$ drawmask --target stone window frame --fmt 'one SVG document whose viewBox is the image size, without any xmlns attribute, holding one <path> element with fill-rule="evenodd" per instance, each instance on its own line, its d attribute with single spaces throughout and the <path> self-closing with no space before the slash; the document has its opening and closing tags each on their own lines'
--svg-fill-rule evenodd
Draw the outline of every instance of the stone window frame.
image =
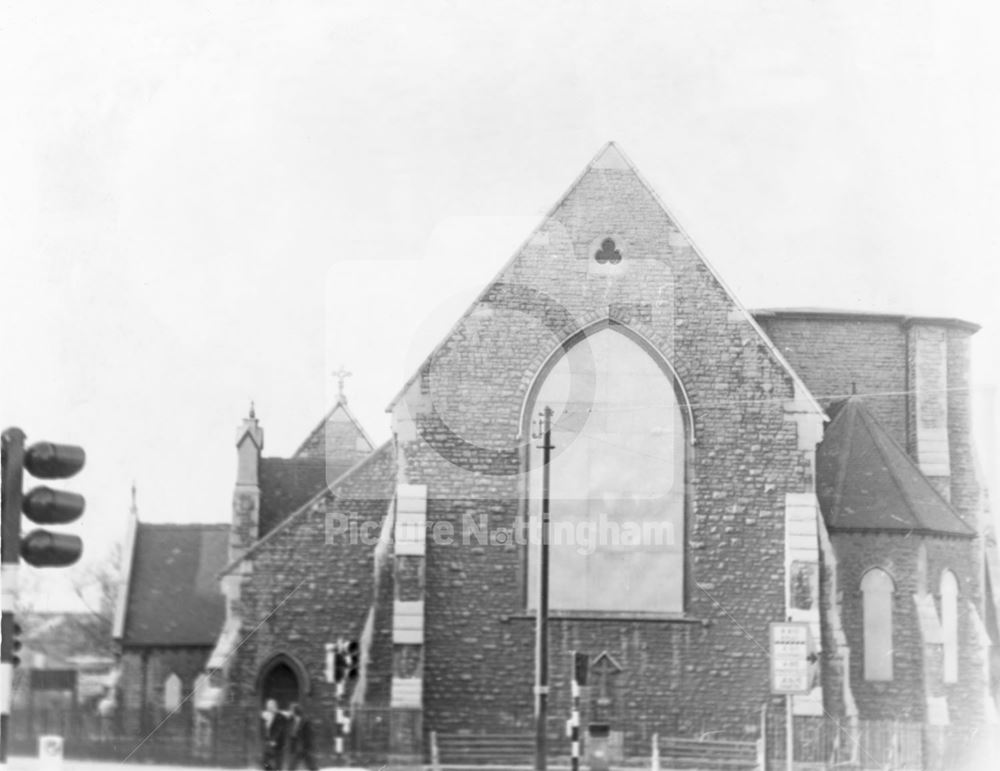
<svg viewBox="0 0 1000 771">
<path fill-rule="evenodd" d="M 688 538 L 691 529 L 693 495 L 690 481 L 694 479 L 695 445 L 693 408 L 686 388 L 679 374 L 669 360 L 647 336 L 631 325 L 608 316 L 589 323 L 570 334 L 554 348 L 534 374 L 525 395 L 521 410 L 521 436 L 531 436 L 535 400 L 549 373 L 567 352 L 584 338 L 604 329 L 611 329 L 622 334 L 640 347 L 661 369 L 671 384 L 683 422 L 685 455 L 682 463 L 684 498 L 682 525 L 683 556 L 682 599 L 683 611 L 679 613 L 662 611 L 572 610 L 548 609 L 551 618 L 579 619 L 664 620 L 704 622 L 689 615 L 692 599 L 693 577 Z M 521 486 L 517 527 L 526 533 L 528 513 L 528 496 L 531 443 L 523 442 L 521 448 L 520 468 Z M 521 598 L 522 618 L 533 618 L 535 613 L 528 595 L 529 548 L 527 544 L 520 548 L 519 590 Z"/>
<path fill-rule="evenodd" d="M 894 608 L 897 582 L 888 569 L 881 565 L 874 565 L 864 571 L 858 584 L 861 597 L 862 647 L 862 671 L 864 680 L 870 682 L 891 682 L 894 678 L 894 667 L 895 651 L 893 643 L 896 623 Z M 879 616 L 884 615 L 888 620 L 888 630 L 886 634 L 876 637 L 868 622 L 869 602 L 875 602 L 875 596 L 888 595 L 887 601 L 883 600 L 881 606 L 871 608 L 872 611 L 887 610 L 887 614 L 874 613 Z M 876 576 L 883 576 L 888 583 L 888 591 L 883 590 L 886 585 L 883 581 L 881 587 L 872 585 L 873 581 L 882 581 Z M 876 668 L 875 663 L 878 659 L 888 659 L 885 670 Z M 883 635 L 887 640 L 882 639 Z"/>
</svg>

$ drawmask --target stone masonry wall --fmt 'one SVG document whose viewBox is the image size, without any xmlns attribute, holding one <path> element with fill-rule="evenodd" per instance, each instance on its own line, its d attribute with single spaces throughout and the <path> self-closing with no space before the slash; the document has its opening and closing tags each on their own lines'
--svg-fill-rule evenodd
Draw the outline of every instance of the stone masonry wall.
<svg viewBox="0 0 1000 771">
<path fill-rule="evenodd" d="M 193 706 L 187 698 L 193 690 L 196 678 L 202 673 L 211 651 L 211 647 L 199 646 L 186 647 L 166 647 L 128 648 L 123 651 L 121 659 L 122 673 L 121 681 L 122 697 L 120 723 L 122 732 L 127 736 L 140 740 L 167 716 L 163 700 L 164 682 L 170 674 L 175 673 L 182 681 L 181 695 L 182 704 L 179 712 L 171 722 L 176 726 L 191 727 Z M 158 730 L 169 730 L 168 725 Z"/>
<path fill-rule="evenodd" d="M 645 339 L 676 371 L 689 398 L 695 424 L 687 426 L 686 610 L 683 618 L 647 617 L 609 612 L 553 620 L 551 636 L 551 733 L 555 743 L 568 710 L 569 651 L 607 652 L 622 671 L 607 678 L 613 729 L 626 731 L 626 742 L 638 748 L 652 731 L 692 734 L 710 729 L 734 738 L 754 733 L 761 703 L 769 699 L 767 646 L 769 622 L 784 620 L 784 502 L 786 493 L 812 493 L 812 448 L 799 449 L 796 425 L 786 418 L 786 405 L 797 396 L 791 377 L 639 179 L 627 168 L 592 168 L 457 327 L 396 407 L 402 481 L 428 486 L 428 528 L 444 522 L 460 533 L 466 516 L 487 516 L 492 532 L 514 532 L 523 513 L 524 480 L 519 476 L 521 413 L 532 382 L 549 354 L 571 334 L 609 317 Z M 525 549 L 517 544 L 438 543 L 428 539 L 426 575 L 425 729 L 439 731 L 529 729 L 532 720 L 533 620 L 525 609 Z M 595 264 L 594 251 L 611 235 L 623 258 L 617 267 Z"/>
<path fill-rule="evenodd" d="M 391 445 L 385 445 L 317 505 L 275 532 L 250 555 L 254 567 L 243 590 L 240 610 L 245 640 L 233 658 L 228 673 L 228 701 L 221 718 L 230 732 L 251 730 L 251 738 L 231 736 L 235 752 L 246 744 L 256 745 L 256 723 L 249 719 L 261 709 L 257 684 L 263 668 L 275 656 L 282 653 L 301 664 L 308 680 L 305 693 L 300 693 L 300 703 L 313 722 L 318 757 L 323 758 L 332 750 L 334 704 L 334 685 L 324 682 L 325 644 L 340 637 L 358 640 L 374 598 L 374 546 L 391 500 L 394 477 L 394 459 Z M 389 672 L 377 669 L 368 675 L 368 687 L 375 698 L 386 698 Z M 392 632 L 389 628 L 376 629 L 376 639 L 383 639 Z M 391 624 L 391 615 L 379 617 L 379 624 Z M 227 738 L 226 727 L 220 736 Z"/>
</svg>

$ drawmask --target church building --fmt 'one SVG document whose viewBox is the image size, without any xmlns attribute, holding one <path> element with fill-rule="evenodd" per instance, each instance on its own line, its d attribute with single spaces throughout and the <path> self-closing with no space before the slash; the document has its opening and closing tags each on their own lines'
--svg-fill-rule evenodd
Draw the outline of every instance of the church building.
<svg viewBox="0 0 1000 771">
<path fill-rule="evenodd" d="M 958 319 L 793 309 L 750 312 L 741 304 L 614 143 L 606 145 L 389 403 L 392 437 L 374 448 L 341 401 L 293 461 L 263 459 L 263 428 L 252 411 L 237 433 L 238 464 L 227 563 L 220 571 L 226 618 L 205 669 L 218 693 L 218 735 L 246 748 L 264 699 L 301 703 L 315 725 L 319 755 L 331 752 L 338 700 L 328 669 L 328 646 L 341 639 L 358 641 L 361 665 L 340 706 L 352 717 L 350 750 L 413 759 L 425 757 L 430 735 L 526 734 L 532 730 L 542 501 L 549 503 L 549 746 L 566 756 L 572 652 L 587 654 L 591 672 L 583 697 L 584 722 L 607 723 L 623 755 L 647 754 L 651 735 L 755 739 L 763 708 L 780 715 L 785 699 L 771 693 L 769 634 L 772 622 L 802 621 L 810 631 L 811 690 L 791 698 L 794 715 L 974 727 L 996 722 L 996 588 L 986 560 L 988 514 L 972 451 L 968 346 L 977 326 Z M 310 474 L 309 495 L 280 497 L 283 483 Z M 549 463 L 544 464 L 546 415 L 551 429 Z"/>
</svg>

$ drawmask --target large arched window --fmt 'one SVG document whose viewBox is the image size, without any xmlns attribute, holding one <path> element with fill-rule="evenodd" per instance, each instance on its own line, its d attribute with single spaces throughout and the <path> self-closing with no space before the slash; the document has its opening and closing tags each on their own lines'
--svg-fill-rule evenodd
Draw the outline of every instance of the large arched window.
<svg viewBox="0 0 1000 771">
<path fill-rule="evenodd" d="M 549 605 L 552 610 L 681 613 L 684 609 L 684 425 L 672 377 L 647 349 L 616 326 L 605 326 L 573 342 L 536 387 L 531 416 L 548 406 L 554 410 L 550 472 L 550 560 Z M 529 458 L 528 511 L 528 605 L 537 608 L 539 539 L 543 468 L 541 442 L 533 441 Z"/>
<path fill-rule="evenodd" d="M 890 576 L 883 570 L 875 568 L 866 572 L 861 581 L 863 608 L 864 678 L 871 681 L 886 681 L 893 679 L 893 601 L 894 585 Z"/>
<path fill-rule="evenodd" d="M 943 570 L 940 582 L 941 606 L 941 619 L 943 638 L 943 679 L 945 683 L 954 683 L 958 681 L 958 582 L 954 574 L 949 570 Z"/>
</svg>

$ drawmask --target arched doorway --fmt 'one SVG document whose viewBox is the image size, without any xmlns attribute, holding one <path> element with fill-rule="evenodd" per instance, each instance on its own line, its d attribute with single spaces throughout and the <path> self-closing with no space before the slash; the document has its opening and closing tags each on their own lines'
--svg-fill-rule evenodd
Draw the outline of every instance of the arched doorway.
<svg viewBox="0 0 1000 771">
<path fill-rule="evenodd" d="M 276 700 L 280 709 L 285 710 L 293 703 L 301 702 L 307 688 L 302 668 L 294 659 L 282 653 L 270 659 L 262 668 L 258 680 L 258 693 L 261 705 L 270 699 Z"/>
</svg>

